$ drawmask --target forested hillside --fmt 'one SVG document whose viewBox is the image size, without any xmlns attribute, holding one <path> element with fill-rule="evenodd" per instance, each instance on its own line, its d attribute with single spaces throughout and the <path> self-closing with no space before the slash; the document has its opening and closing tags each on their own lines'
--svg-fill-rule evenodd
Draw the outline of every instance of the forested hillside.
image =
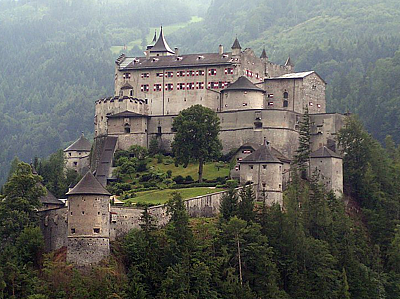
<svg viewBox="0 0 400 299">
<path fill-rule="evenodd" d="M 93 130 L 94 101 L 101 96 L 110 95 L 113 91 L 113 62 L 121 50 L 133 55 L 139 55 L 153 33 L 154 28 L 164 24 L 170 45 L 179 47 L 182 52 L 216 51 L 221 42 L 228 49 L 236 34 L 244 47 L 251 47 L 259 53 L 264 45 L 271 60 L 282 63 L 290 53 L 298 71 L 314 69 L 328 82 L 328 110 L 333 111 L 359 113 L 368 130 L 381 142 L 387 134 L 391 134 L 396 142 L 400 143 L 399 116 L 400 99 L 398 95 L 400 88 L 400 54 L 395 54 L 400 44 L 400 3 L 396 0 L 383 0 L 378 2 L 370 0 L 282 0 L 278 1 L 266 0 L 231 1 L 225 0 L 203 1 L 185 0 L 149 0 L 56 0 L 0 0 L 0 133 L 0 184 L 4 182 L 7 175 L 10 162 L 15 155 L 27 162 L 35 156 L 45 157 L 77 138 L 82 130 L 90 136 Z"/>
<path fill-rule="evenodd" d="M 202 5 L 195 4 L 190 0 L 183 1 L 169 0 L 158 1 L 130 0 L 67 0 L 53 1 L 49 0 L 23 1 L 0 0 L 0 115 L 0 186 L 4 181 L 7 175 L 10 162 L 16 155 L 21 159 L 28 162 L 36 156 L 45 157 L 77 138 L 82 130 L 90 137 L 93 130 L 94 100 L 113 93 L 113 63 L 118 54 L 112 54 L 111 50 L 113 46 L 123 46 L 133 40 L 141 41 L 139 45 L 130 50 L 132 54 L 140 55 L 142 46 L 146 45 L 150 27 L 186 22 L 204 9 Z"/>
<path fill-rule="evenodd" d="M 382 143 L 386 135 L 391 134 L 396 142 L 400 142 L 399 118 L 400 96 L 400 53 L 395 54 L 400 45 L 400 2 L 395 0 L 374 1 L 370 0 L 283 0 L 279 1 L 269 0 L 252 0 L 246 1 L 214 0 L 202 22 L 193 24 L 175 33 L 171 41 L 189 52 L 215 50 L 217 45 L 221 43 L 230 47 L 236 34 L 243 47 L 252 47 L 259 55 L 264 46 L 271 61 L 282 63 L 290 55 L 297 71 L 315 70 L 328 82 L 327 97 L 329 111 L 344 112 L 348 111 L 359 114 L 367 129 Z"/>
</svg>

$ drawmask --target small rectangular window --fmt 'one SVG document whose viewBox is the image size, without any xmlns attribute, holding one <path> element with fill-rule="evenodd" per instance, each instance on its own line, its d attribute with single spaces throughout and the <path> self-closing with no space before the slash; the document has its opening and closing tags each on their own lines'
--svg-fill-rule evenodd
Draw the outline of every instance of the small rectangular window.
<svg viewBox="0 0 400 299">
<path fill-rule="evenodd" d="M 196 89 L 204 89 L 204 82 L 197 82 L 196 85 Z"/>
<path fill-rule="evenodd" d="M 75 228 L 71 228 L 71 233 L 73 234 L 77 233 L 76 232 Z"/>
<path fill-rule="evenodd" d="M 187 83 L 187 89 L 191 90 L 195 89 L 195 83 L 193 82 L 189 83 Z"/>
<path fill-rule="evenodd" d="M 200 76 L 204 76 L 205 72 L 204 70 L 199 70 L 195 73 L 198 74 Z"/>
<path fill-rule="evenodd" d="M 172 78 L 174 73 L 170 71 L 171 72 L 167 72 L 167 76 L 168 78 Z"/>
<path fill-rule="evenodd" d="M 100 232 L 100 228 L 94 228 L 93 231 L 95 234 L 99 234 Z"/>
<path fill-rule="evenodd" d="M 165 85 L 165 90 L 170 91 L 174 90 L 173 89 L 173 83 L 168 83 L 166 84 Z"/>
<path fill-rule="evenodd" d="M 267 165 L 263 165 L 263 169 L 266 169 L 267 167 Z"/>
<path fill-rule="evenodd" d="M 150 74 L 148 73 L 142 73 L 141 76 L 141 78 L 149 78 L 150 76 Z"/>
<path fill-rule="evenodd" d="M 149 90 L 149 85 L 147 84 L 142 84 L 141 87 L 141 91 L 144 92 L 148 92 Z"/>
<path fill-rule="evenodd" d="M 131 74 L 129 73 L 124 73 L 123 76 L 124 79 L 130 79 L 131 78 Z"/>
<path fill-rule="evenodd" d="M 309 106 L 313 106 L 313 102 L 309 102 Z"/>
<path fill-rule="evenodd" d="M 185 71 L 178 71 L 177 73 L 177 77 L 181 77 L 185 76 Z"/>
<path fill-rule="evenodd" d="M 161 91 L 162 89 L 162 85 L 160 84 L 154 84 L 154 91 Z"/>
<path fill-rule="evenodd" d="M 156 77 L 163 77 L 164 75 L 161 71 L 160 73 L 156 73 Z"/>
<path fill-rule="evenodd" d="M 225 74 L 232 75 L 233 73 L 233 68 L 225 68 Z"/>
<path fill-rule="evenodd" d="M 215 69 L 210 69 L 209 72 L 210 77 L 211 76 L 215 76 L 217 74 L 217 70 Z"/>
<path fill-rule="evenodd" d="M 317 104 L 317 108 L 321 108 L 321 104 Z"/>
<path fill-rule="evenodd" d="M 248 166 L 251 168 L 249 169 L 253 169 L 253 165 Z"/>
<path fill-rule="evenodd" d="M 185 88 L 185 83 L 177 83 L 177 90 L 184 90 Z"/>
<path fill-rule="evenodd" d="M 274 104 L 274 102 L 270 102 L 272 101 L 268 102 L 268 106 L 273 106 Z"/>
<path fill-rule="evenodd" d="M 196 72 L 194 71 L 188 71 L 187 74 L 187 76 L 195 76 L 196 74 Z"/>
</svg>

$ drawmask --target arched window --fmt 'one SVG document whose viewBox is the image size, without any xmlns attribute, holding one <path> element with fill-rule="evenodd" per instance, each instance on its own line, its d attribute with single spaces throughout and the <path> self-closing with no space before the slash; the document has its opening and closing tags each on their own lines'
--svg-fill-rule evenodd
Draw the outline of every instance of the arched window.
<svg viewBox="0 0 400 299">
<path fill-rule="evenodd" d="M 288 100 L 285 99 L 283 102 L 283 106 L 284 108 L 288 107 Z"/>
<path fill-rule="evenodd" d="M 288 92 L 285 91 L 283 95 L 284 99 L 288 99 Z"/>
</svg>

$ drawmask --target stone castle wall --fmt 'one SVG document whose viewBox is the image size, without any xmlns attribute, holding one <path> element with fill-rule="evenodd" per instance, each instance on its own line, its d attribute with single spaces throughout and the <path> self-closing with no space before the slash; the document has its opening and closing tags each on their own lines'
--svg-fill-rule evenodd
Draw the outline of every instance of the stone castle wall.
<svg viewBox="0 0 400 299">
<path fill-rule="evenodd" d="M 67 216 L 68 210 L 67 206 L 62 208 L 54 209 L 42 211 L 38 212 L 40 216 L 40 227 L 42 232 L 44 236 L 45 243 L 45 247 L 46 251 L 55 250 L 67 246 L 67 240 L 68 220 Z"/>
<path fill-rule="evenodd" d="M 101 238 L 83 237 L 78 238 L 68 238 L 67 255 L 67 261 L 82 267 L 94 265 L 98 263 L 103 259 L 109 255 L 110 251 L 109 238 Z"/>
</svg>

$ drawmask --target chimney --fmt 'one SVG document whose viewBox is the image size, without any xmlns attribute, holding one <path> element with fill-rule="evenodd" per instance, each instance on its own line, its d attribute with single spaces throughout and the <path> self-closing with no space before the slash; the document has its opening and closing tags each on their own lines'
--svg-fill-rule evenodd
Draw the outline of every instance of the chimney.
<svg viewBox="0 0 400 299">
<path fill-rule="evenodd" d="M 219 47 L 219 55 L 222 55 L 224 52 L 223 45 L 220 44 Z"/>
<path fill-rule="evenodd" d="M 174 48 L 175 54 L 175 56 L 179 56 L 179 51 L 178 47 L 176 47 Z"/>
<path fill-rule="evenodd" d="M 149 59 L 150 57 L 150 50 L 149 49 L 144 52 L 146 56 L 146 59 Z"/>
</svg>

